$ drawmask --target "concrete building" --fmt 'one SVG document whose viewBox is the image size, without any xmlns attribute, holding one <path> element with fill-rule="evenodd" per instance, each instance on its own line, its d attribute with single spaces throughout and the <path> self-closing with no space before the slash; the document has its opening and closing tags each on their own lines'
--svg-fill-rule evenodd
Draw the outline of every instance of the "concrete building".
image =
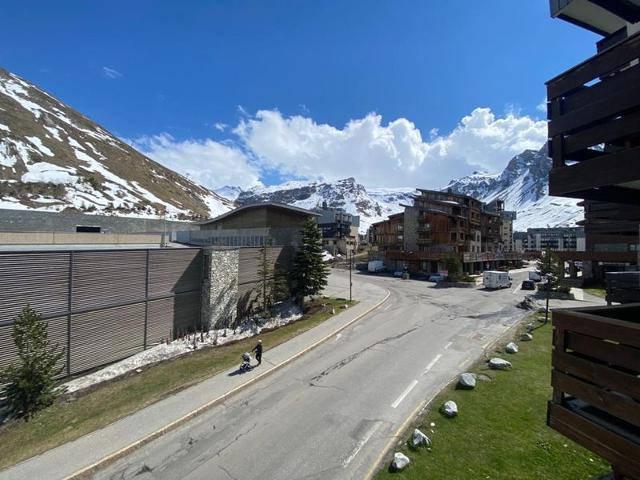
<svg viewBox="0 0 640 480">
<path fill-rule="evenodd" d="M 524 232 L 516 232 L 514 235 L 514 242 L 518 251 L 527 252 L 540 252 L 548 248 L 554 251 L 585 251 L 586 246 L 584 228 L 580 227 L 554 227 L 552 228 L 531 228 Z"/>
<path fill-rule="evenodd" d="M 359 243 L 359 216 L 348 213 L 343 208 L 335 207 L 328 207 L 325 201 L 322 206 L 314 211 L 318 214 L 317 221 L 318 225 L 322 232 L 323 236 L 323 244 L 326 250 L 335 255 L 339 253 L 344 255 L 348 255 L 357 251 Z"/>
</svg>

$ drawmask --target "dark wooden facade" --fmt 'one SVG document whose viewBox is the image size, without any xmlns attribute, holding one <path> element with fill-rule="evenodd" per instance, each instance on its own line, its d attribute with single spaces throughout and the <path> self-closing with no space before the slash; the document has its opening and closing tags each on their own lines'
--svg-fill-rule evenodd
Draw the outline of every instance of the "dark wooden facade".
<svg viewBox="0 0 640 480">
<path fill-rule="evenodd" d="M 632 304 L 610 307 L 595 307 L 554 311 L 553 369 L 552 374 L 553 397 L 548 406 L 548 424 L 559 432 L 586 447 L 610 462 L 620 477 L 640 478 L 640 304 Z"/>
<path fill-rule="evenodd" d="M 593 57 L 547 82 L 549 150 L 553 163 L 549 178 L 549 190 L 551 195 L 640 205 L 640 65 L 637 61 L 640 56 L 640 32 L 628 38 L 600 52 Z"/>
</svg>

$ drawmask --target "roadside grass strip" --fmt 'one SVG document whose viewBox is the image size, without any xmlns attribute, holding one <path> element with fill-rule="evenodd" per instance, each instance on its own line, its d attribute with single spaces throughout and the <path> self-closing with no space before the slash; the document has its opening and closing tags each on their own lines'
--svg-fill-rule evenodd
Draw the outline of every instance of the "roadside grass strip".
<svg viewBox="0 0 640 480">
<path fill-rule="evenodd" d="M 511 355 L 501 349 L 491 354 L 509 360 L 513 367 L 506 371 L 489 370 L 484 362 L 469 370 L 479 375 L 475 390 L 459 390 L 452 386 L 437 396 L 416 426 L 432 440 L 432 447 L 416 449 L 409 447 L 409 439 L 393 452 L 403 452 L 412 461 L 403 471 L 391 473 L 388 461 L 375 478 L 379 480 L 390 479 L 466 480 L 475 479 L 510 480 L 572 479 L 595 480 L 607 474 L 610 468 L 605 461 L 546 426 L 546 408 L 552 392 L 550 381 L 552 340 L 551 322 L 533 331 L 534 341 L 519 343 L 519 353 Z M 445 418 L 438 410 L 447 400 L 454 400 L 460 412 L 453 418 Z M 410 439 L 413 428 L 405 435 Z"/>
<path fill-rule="evenodd" d="M 85 394 L 79 393 L 76 399 L 63 399 L 40 413 L 30 421 L 12 421 L 0 428 L 0 470 L 99 429 L 167 397 L 238 365 L 242 353 L 252 349 L 259 337 L 267 351 L 309 330 L 333 316 L 332 310 L 339 314 L 343 305 L 354 305 L 358 303 L 340 299 L 316 299 L 301 319 L 268 332 L 233 343 L 207 348 L 153 365 L 146 366 L 141 373 L 135 373 L 104 383 Z M 322 303 L 326 304 L 325 308 L 320 307 Z"/>
</svg>

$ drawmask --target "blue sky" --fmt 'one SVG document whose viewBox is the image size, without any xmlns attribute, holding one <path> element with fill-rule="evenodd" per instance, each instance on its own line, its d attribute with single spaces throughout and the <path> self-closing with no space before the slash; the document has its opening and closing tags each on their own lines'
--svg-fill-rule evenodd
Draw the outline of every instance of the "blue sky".
<svg viewBox="0 0 640 480">
<path fill-rule="evenodd" d="M 496 171 L 508 158 L 507 153 L 539 137 L 530 132 L 516 142 L 500 137 L 509 148 L 492 147 L 475 161 L 466 150 L 478 147 L 473 143 L 454 149 L 449 135 L 478 108 L 488 108 L 494 117 L 483 122 L 491 127 L 502 118 L 529 119 L 538 131 L 544 114 L 536 108 L 544 98 L 544 81 L 593 54 L 596 35 L 549 17 L 547 0 L 419 1 L 177 1 L 93 2 L 89 1 L 37 2 L 4 0 L 0 22 L 0 65 L 35 83 L 161 161 L 212 186 L 245 178 L 270 183 L 288 178 L 338 178 L 349 156 L 360 159 L 356 170 L 344 167 L 345 176 L 361 172 L 369 155 L 375 159 L 370 168 L 389 168 L 391 175 L 365 178 L 370 183 L 396 187 L 417 175 L 426 183 L 477 169 Z M 422 138 L 407 145 L 397 138 L 382 149 L 396 152 L 382 160 L 377 139 L 390 135 L 413 135 L 418 131 Z M 201 172 L 225 168 L 235 161 L 239 169 L 232 175 Z M 400 152 L 418 146 L 423 155 L 408 159 Z M 441 151 L 447 148 L 457 168 L 447 168 Z M 400 119 L 410 122 L 389 130 L 389 123 Z M 368 126 L 372 111 L 382 117 Z M 351 121 L 357 122 L 351 131 L 344 126 Z M 359 145 L 354 137 L 368 137 Z M 228 156 L 221 164 L 215 155 Z M 317 167 L 327 159 L 327 170 Z M 429 178 L 429 170 L 441 172 Z M 190 157 L 203 156 L 193 164 Z M 495 152 L 496 161 L 487 160 Z"/>
</svg>

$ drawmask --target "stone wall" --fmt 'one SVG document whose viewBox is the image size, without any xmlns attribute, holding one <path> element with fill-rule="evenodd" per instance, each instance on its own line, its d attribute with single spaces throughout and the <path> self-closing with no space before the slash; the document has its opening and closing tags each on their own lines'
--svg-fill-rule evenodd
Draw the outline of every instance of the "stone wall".
<svg viewBox="0 0 640 480">
<path fill-rule="evenodd" d="M 207 247 L 204 251 L 205 257 L 205 266 L 203 286 L 202 318 L 205 328 L 221 328 L 235 324 L 237 313 L 237 305 L 240 249 L 233 249 L 215 250 Z"/>
</svg>

